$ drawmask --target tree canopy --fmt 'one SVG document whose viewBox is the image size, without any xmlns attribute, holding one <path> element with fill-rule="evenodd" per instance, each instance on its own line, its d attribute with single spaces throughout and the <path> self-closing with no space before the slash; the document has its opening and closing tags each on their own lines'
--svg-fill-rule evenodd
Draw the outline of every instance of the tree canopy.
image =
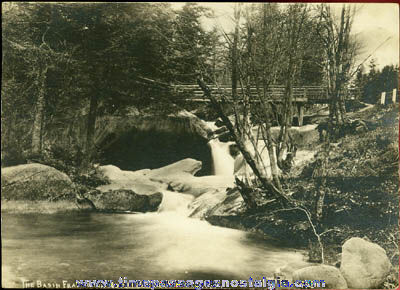
<svg viewBox="0 0 400 290">
<path fill-rule="evenodd" d="M 327 6 L 323 5 L 313 8 L 302 3 L 283 5 L 274 3 L 238 5 L 234 17 L 235 30 L 231 32 L 225 32 L 217 28 L 210 30 L 204 29 L 203 20 L 214 15 L 212 11 L 195 3 L 188 3 L 176 11 L 167 3 L 44 3 L 18 2 L 5 5 L 2 23 L 3 42 L 2 117 L 4 132 L 2 141 L 5 146 L 20 152 L 33 150 L 39 152 L 48 130 L 53 125 L 63 123 L 68 127 L 78 118 L 86 118 L 86 141 L 81 145 L 86 152 L 90 152 L 97 117 L 102 115 L 123 114 L 131 105 L 140 110 L 152 108 L 154 112 L 161 113 L 174 109 L 179 98 L 170 90 L 169 84 L 195 84 L 199 74 L 207 82 L 240 86 L 257 86 L 264 88 L 276 84 L 286 85 L 287 103 L 290 104 L 291 88 L 295 85 L 330 85 L 331 99 L 340 103 L 339 92 L 344 90 L 356 51 L 350 34 L 352 15 L 351 11 L 345 7 L 338 20 L 333 18 Z M 281 113 L 283 119 L 291 120 L 293 112 L 289 104 Z M 16 135 L 20 137 L 19 145 L 5 140 L 15 140 Z M 331 110 L 339 110 L 342 106 L 336 105 Z M 285 121 L 289 127 L 292 123 Z"/>
<path fill-rule="evenodd" d="M 162 83 L 176 83 L 193 82 L 199 66 L 208 66 L 207 58 L 212 46 L 211 37 L 212 33 L 207 32 L 200 26 L 200 18 L 208 15 L 209 11 L 195 4 L 187 4 L 181 10 L 175 11 L 165 3 L 38 3 L 21 2 L 6 4 L 3 19 L 3 43 L 2 119 L 6 133 L 2 140 L 6 147 L 6 140 L 16 140 L 6 134 L 21 136 L 19 151 L 29 150 L 31 140 L 39 152 L 45 130 L 41 130 L 55 122 L 68 122 L 79 116 L 87 116 L 88 144 L 92 137 L 97 116 L 103 114 L 112 114 L 123 111 L 128 106 L 146 107 L 151 103 L 155 105 L 157 111 L 168 108 L 172 101 L 167 99 L 168 93 L 146 83 L 147 78 Z M 157 106 L 157 102 L 162 100 L 162 106 Z"/>
</svg>

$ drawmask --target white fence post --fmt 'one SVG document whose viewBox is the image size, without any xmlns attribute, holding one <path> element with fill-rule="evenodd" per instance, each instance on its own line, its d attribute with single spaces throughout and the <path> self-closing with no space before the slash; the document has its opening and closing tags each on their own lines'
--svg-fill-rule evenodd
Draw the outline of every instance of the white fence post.
<svg viewBox="0 0 400 290">
<path fill-rule="evenodd" d="M 395 103 L 396 103 L 396 99 L 397 89 L 393 89 L 392 98 L 392 102 Z"/>
<path fill-rule="evenodd" d="M 382 92 L 381 95 L 381 104 L 384 105 L 385 103 L 386 92 Z"/>
</svg>

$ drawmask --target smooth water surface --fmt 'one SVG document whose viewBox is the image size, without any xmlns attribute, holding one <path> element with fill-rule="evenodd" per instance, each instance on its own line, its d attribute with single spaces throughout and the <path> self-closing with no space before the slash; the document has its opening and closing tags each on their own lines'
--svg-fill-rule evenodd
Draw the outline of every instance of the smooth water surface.
<svg viewBox="0 0 400 290">
<path fill-rule="evenodd" d="M 81 213 L 69 214 L 2 214 L 2 252 L 3 262 L 3 281 L 39 280 L 59 283 L 63 280 L 73 281 L 84 279 L 111 279 L 116 280 L 120 277 L 132 279 L 246 279 L 250 277 L 271 277 L 275 269 L 288 263 L 305 263 L 302 253 L 298 251 L 278 248 L 271 245 L 267 242 L 242 231 L 213 226 L 204 221 L 189 218 L 174 210 L 164 204 L 164 210 L 158 213 L 132 214 Z"/>
</svg>

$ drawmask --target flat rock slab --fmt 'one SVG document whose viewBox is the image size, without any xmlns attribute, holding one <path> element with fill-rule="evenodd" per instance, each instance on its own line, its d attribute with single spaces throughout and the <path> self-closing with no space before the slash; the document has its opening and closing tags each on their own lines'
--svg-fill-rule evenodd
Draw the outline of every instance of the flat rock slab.
<svg viewBox="0 0 400 290">
<path fill-rule="evenodd" d="M 135 171 L 124 171 L 113 165 L 107 165 L 98 167 L 100 171 L 111 183 L 97 187 L 98 190 L 105 192 L 112 190 L 116 190 L 123 189 L 131 190 L 138 194 L 145 195 L 150 195 L 161 191 L 167 189 L 168 185 L 157 182 L 151 181 L 147 175 L 152 171 L 150 169 L 146 169 Z"/>
<path fill-rule="evenodd" d="M 147 175 L 151 178 L 164 177 L 164 176 L 177 175 L 193 175 L 200 170 L 202 166 L 202 162 L 194 159 L 188 158 L 181 160 L 172 164 L 156 169 L 151 170 Z"/>
<path fill-rule="evenodd" d="M 135 171 L 126 171 L 122 170 L 116 166 L 112 165 L 105 165 L 99 167 L 99 171 L 111 182 L 118 182 L 122 181 L 131 180 L 143 177 L 151 171 L 150 169 L 146 169 Z"/>
<path fill-rule="evenodd" d="M 190 175 L 185 175 L 177 174 L 175 175 L 159 176 L 151 179 L 151 180 L 160 182 L 166 184 L 168 184 L 168 188 L 173 191 L 180 192 L 192 195 L 197 197 L 207 192 L 216 190 L 225 191 L 229 187 L 233 187 L 234 183 L 233 176 L 205 176 L 197 177 Z"/>
<path fill-rule="evenodd" d="M 207 192 L 194 199 L 195 200 L 190 203 L 189 207 L 192 211 L 189 217 L 206 218 L 211 215 L 233 215 L 239 212 L 243 205 L 243 199 L 238 191 L 236 190 L 228 196 L 225 190 L 219 190 L 214 189 Z"/>
<path fill-rule="evenodd" d="M 157 169 L 149 170 L 151 169 L 146 169 L 135 171 L 124 171 L 113 165 L 107 165 L 99 167 L 99 169 L 110 182 L 110 184 L 98 187 L 97 189 L 103 192 L 111 190 L 128 189 L 133 191 L 138 194 L 142 194 L 147 195 L 156 193 L 166 189 L 170 186 L 174 187 L 173 190 L 182 192 L 182 188 L 179 186 L 184 186 L 181 181 L 187 181 L 192 179 L 194 174 L 200 170 L 202 166 L 201 162 L 191 158 L 187 158 L 171 164 Z M 189 190 L 189 187 L 184 188 Z"/>
</svg>

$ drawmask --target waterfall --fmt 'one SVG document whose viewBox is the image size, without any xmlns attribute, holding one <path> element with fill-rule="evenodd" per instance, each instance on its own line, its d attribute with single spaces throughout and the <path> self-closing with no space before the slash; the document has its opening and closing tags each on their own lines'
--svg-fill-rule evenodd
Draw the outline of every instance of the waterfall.
<svg viewBox="0 0 400 290">
<path fill-rule="evenodd" d="M 214 174 L 217 175 L 233 175 L 234 171 L 234 160 L 232 156 L 230 155 L 229 150 L 230 142 L 227 143 L 221 142 L 217 139 L 213 139 L 208 143 L 211 149 L 213 164 Z"/>
</svg>

